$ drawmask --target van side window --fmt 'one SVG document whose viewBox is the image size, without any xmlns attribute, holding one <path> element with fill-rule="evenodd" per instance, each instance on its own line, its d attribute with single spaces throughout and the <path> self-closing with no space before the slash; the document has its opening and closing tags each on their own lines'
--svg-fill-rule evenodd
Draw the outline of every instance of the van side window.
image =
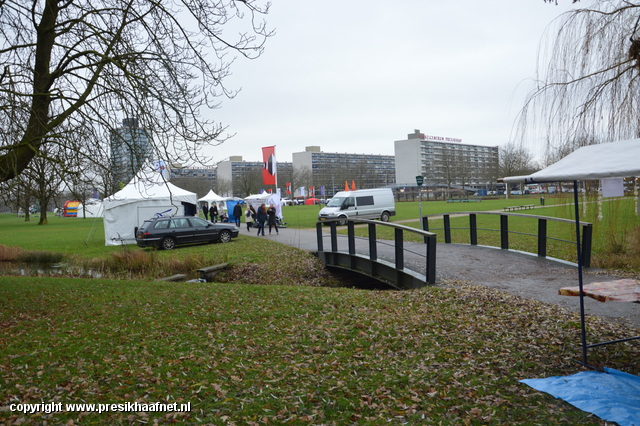
<svg viewBox="0 0 640 426">
<path fill-rule="evenodd" d="M 357 203 L 359 207 L 364 206 L 369 206 L 374 205 L 374 197 L 372 196 L 362 196 L 360 197 L 356 197 Z"/>
<path fill-rule="evenodd" d="M 344 207 L 346 208 L 355 206 L 355 201 L 354 197 L 350 197 L 346 198 L 343 204 Z"/>
</svg>

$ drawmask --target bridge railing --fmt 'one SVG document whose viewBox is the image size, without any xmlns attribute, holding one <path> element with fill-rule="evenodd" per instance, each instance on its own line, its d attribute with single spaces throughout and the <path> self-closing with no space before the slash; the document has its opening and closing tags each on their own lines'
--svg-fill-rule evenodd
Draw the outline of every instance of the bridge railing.
<svg viewBox="0 0 640 426">
<path fill-rule="evenodd" d="M 422 227 L 426 230 L 430 230 L 429 218 L 443 218 L 443 228 L 434 228 L 443 230 L 445 243 L 452 243 L 451 231 L 454 229 L 469 229 L 469 245 L 478 245 L 478 230 L 500 232 L 500 249 L 509 249 L 510 245 L 509 240 L 509 234 L 517 234 L 537 237 L 537 255 L 540 257 L 547 257 L 548 243 L 551 240 L 562 242 L 575 245 L 577 241 L 552 237 L 548 235 L 548 221 L 565 223 L 570 226 L 575 226 L 575 220 L 517 213 L 516 213 L 488 212 L 455 212 L 457 213 L 438 214 L 423 216 L 422 221 Z M 581 250 L 584 267 L 590 267 L 592 240 L 592 224 L 587 222 L 579 222 L 582 229 Z M 529 219 L 537 221 L 537 233 L 532 233 L 509 231 L 509 217 L 516 217 Z M 499 215 L 500 225 L 499 229 L 484 229 L 478 228 L 477 221 L 477 215 Z M 469 223 L 468 228 L 455 228 L 451 226 L 451 216 L 459 217 L 468 215 Z"/>
<path fill-rule="evenodd" d="M 372 262 L 379 262 L 378 247 L 379 242 L 377 238 L 377 226 L 394 228 L 394 242 L 393 263 L 397 271 L 405 271 L 405 233 L 412 233 L 422 236 L 427 252 L 423 255 L 412 251 L 412 253 L 425 258 L 425 275 L 427 283 L 432 284 L 436 283 L 436 240 L 437 234 L 393 223 L 361 219 L 357 220 L 347 219 L 347 252 L 351 257 L 365 255 L 356 251 L 355 223 L 367 224 L 368 232 L 368 253 L 367 257 Z M 338 219 L 320 222 L 316 223 L 318 252 L 325 252 L 323 240 L 324 236 L 323 225 L 329 225 L 330 254 L 340 252 L 338 245 Z"/>
</svg>

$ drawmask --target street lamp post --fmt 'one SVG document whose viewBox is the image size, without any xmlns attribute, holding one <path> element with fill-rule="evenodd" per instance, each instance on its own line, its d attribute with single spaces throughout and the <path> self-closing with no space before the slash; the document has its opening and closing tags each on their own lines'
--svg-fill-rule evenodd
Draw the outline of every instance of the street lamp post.
<svg viewBox="0 0 640 426">
<path fill-rule="evenodd" d="M 419 193 L 419 202 L 420 218 L 419 216 L 421 230 L 423 226 L 422 213 L 422 193 L 421 188 L 424 182 L 424 177 L 420 175 L 421 176 L 416 176 L 416 182 L 418 187 Z"/>
</svg>

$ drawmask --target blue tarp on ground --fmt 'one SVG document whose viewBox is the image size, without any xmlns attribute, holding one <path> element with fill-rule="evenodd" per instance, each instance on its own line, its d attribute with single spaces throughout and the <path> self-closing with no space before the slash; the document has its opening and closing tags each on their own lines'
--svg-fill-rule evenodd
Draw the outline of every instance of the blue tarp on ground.
<svg viewBox="0 0 640 426">
<path fill-rule="evenodd" d="M 526 379 L 520 381 L 533 388 L 564 400 L 582 410 L 596 415 L 605 421 L 616 422 L 621 426 L 640 425 L 640 377 L 612 369 L 604 368 L 605 372 L 587 371 L 568 376 L 559 376 L 542 379 Z"/>
</svg>

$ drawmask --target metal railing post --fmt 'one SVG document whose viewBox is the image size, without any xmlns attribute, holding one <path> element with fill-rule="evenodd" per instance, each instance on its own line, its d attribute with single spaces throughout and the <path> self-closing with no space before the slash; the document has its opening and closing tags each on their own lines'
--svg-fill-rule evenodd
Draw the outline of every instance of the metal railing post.
<svg viewBox="0 0 640 426">
<path fill-rule="evenodd" d="M 375 261 L 377 260 L 377 242 L 376 223 L 368 223 L 369 239 L 369 254 L 370 260 Z"/>
<path fill-rule="evenodd" d="M 436 280 L 436 236 L 429 237 L 425 237 L 426 241 L 426 248 L 427 252 L 426 261 L 426 274 L 427 282 L 431 284 L 435 284 Z"/>
<path fill-rule="evenodd" d="M 336 252 L 338 251 L 337 242 L 337 223 L 334 221 L 330 223 L 331 229 L 330 237 L 331 243 L 331 250 L 332 252 Z"/>
<path fill-rule="evenodd" d="M 404 250 L 403 233 L 402 229 L 396 228 L 395 231 L 395 261 L 396 269 L 400 270 L 404 270 Z"/>
<path fill-rule="evenodd" d="M 450 244 L 451 242 L 451 232 L 450 221 L 450 217 L 448 214 L 444 214 L 446 215 L 443 215 L 444 227 L 445 239 L 445 243 Z"/>
<path fill-rule="evenodd" d="M 318 222 L 317 224 L 316 222 L 316 227 L 318 252 L 322 252 L 324 251 L 323 247 L 322 230 L 322 223 Z"/>
<path fill-rule="evenodd" d="M 354 222 L 350 220 L 347 224 L 348 242 L 348 251 L 350 255 L 354 255 L 356 252 L 355 243 L 355 239 Z"/>
<path fill-rule="evenodd" d="M 547 253 L 547 220 L 542 218 L 538 219 L 538 257 L 546 257 Z"/>
<path fill-rule="evenodd" d="M 584 267 L 590 267 L 590 263 L 592 248 L 592 230 L 593 232 L 592 224 L 588 224 L 583 226 L 582 239 L 582 261 Z"/>
<path fill-rule="evenodd" d="M 477 219 L 476 214 L 469 214 L 470 239 L 470 244 L 473 245 L 477 245 Z"/>
<path fill-rule="evenodd" d="M 501 249 L 508 249 L 509 247 L 508 222 L 508 216 L 506 215 L 500 215 L 500 229 L 501 245 Z"/>
</svg>

